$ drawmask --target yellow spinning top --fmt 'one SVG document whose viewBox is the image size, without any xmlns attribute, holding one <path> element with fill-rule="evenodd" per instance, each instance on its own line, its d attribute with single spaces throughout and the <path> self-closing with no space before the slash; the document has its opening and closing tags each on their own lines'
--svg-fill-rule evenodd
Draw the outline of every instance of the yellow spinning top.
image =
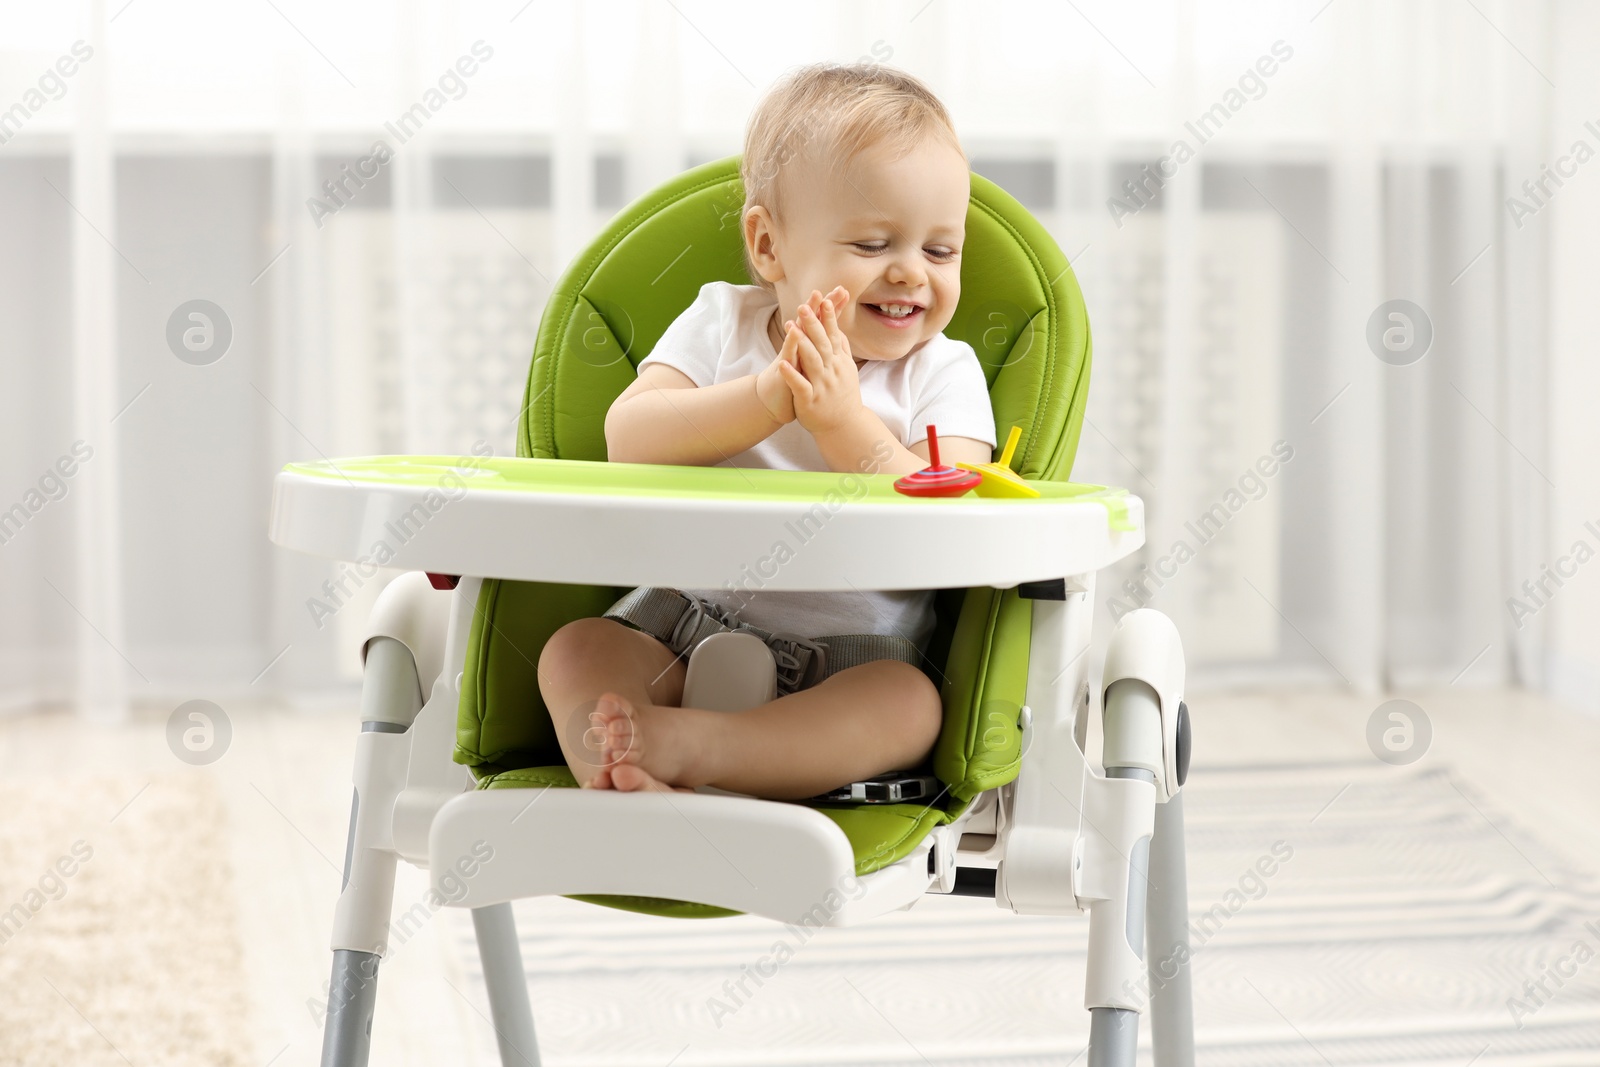
<svg viewBox="0 0 1600 1067">
<path fill-rule="evenodd" d="M 979 464 L 955 463 L 957 467 L 979 474 L 982 480 L 975 490 L 979 497 L 1036 498 L 1042 495 L 1009 467 L 1021 433 L 1020 426 L 1012 426 L 999 462 Z"/>
</svg>

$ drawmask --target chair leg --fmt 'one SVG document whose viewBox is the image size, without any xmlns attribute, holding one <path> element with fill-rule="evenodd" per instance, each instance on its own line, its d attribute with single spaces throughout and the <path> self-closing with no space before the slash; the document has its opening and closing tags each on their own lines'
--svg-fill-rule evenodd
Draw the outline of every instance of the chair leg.
<svg viewBox="0 0 1600 1067">
<path fill-rule="evenodd" d="M 1136 1060 L 1140 1012 L 1112 1007 L 1093 1007 L 1091 1011 L 1091 1034 L 1087 1067 L 1134 1067 Z M 1127 942 L 1132 946 L 1142 946 L 1144 939 L 1147 907 L 1148 873 L 1150 858 L 1150 838 L 1140 838 L 1130 853 L 1125 925 Z M 1154 782 L 1154 774 L 1141 768 L 1107 767 L 1107 778 L 1129 778 Z"/>
<path fill-rule="evenodd" d="M 1151 985 L 1151 1028 L 1155 1067 L 1193 1067 L 1195 1060 L 1191 972 L 1192 962 L 1189 942 L 1183 798 L 1181 791 L 1156 809 L 1155 828 L 1151 845 L 1150 888 L 1147 904 L 1147 956 Z"/>
<path fill-rule="evenodd" d="M 1091 1067 L 1132 1067 L 1136 1064 L 1139 1023 L 1139 1013 L 1131 1010 L 1106 1007 L 1091 1008 L 1091 1030 L 1087 1064 Z"/>
<path fill-rule="evenodd" d="M 496 1032 L 503 1067 L 540 1067 L 537 1040 L 511 903 L 507 902 L 471 910 L 490 1005 L 492 1023 Z"/>
<path fill-rule="evenodd" d="M 1155 808 L 1156 773 L 1148 767 L 1162 765 L 1159 702 L 1154 691 L 1145 683 L 1119 680 L 1109 682 L 1103 714 L 1105 778 L 1147 782 L 1151 789 L 1141 793 L 1145 802 Z M 1120 900 L 1106 900 L 1090 908 L 1090 974 L 1123 969 L 1115 960 L 1119 957 L 1134 965 L 1144 955 L 1151 838 L 1143 835 L 1127 843 L 1125 887 Z M 1087 1059 L 1088 1067 L 1135 1067 L 1140 1013 L 1134 1009 L 1103 1005 L 1091 1007 L 1091 1028 Z M 1109 921 L 1116 925 L 1110 929 L 1103 927 Z"/>
<path fill-rule="evenodd" d="M 371 843 L 376 835 L 375 822 L 385 817 L 383 797 L 392 809 L 394 791 L 403 781 L 409 740 L 404 736 L 422 707 L 414 659 L 404 643 L 380 636 L 370 643 L 365 662 L 362 696 L 362 730 L 357 743 L 355 784 L 341 893 L 335 911 L 332 945 L 334 956 L 321 1062 L 322 1067 L 368 1067 L 378 968 L 387 947 L 387 935 L 392 909 L 396 854 Z"/>
<path fill-rule="evenodd" d="M 376 999 L 377 973 L 380 957 L 375 953 L 352 950 L 335 950 L 321 1062 L 322 1067 L 366 1067 L 370 1057 L 371 1029 Z"/>
</svg>

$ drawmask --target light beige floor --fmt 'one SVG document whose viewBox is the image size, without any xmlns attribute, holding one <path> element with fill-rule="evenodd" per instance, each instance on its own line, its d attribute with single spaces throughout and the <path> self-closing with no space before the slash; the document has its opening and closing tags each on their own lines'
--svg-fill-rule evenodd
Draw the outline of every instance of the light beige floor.
<svg viewBox="0 0 1600 1067">
<path fill-rule="evenodd" d="M 112 904 L 73 890 L 49 906 L 64 920 L 91 906 L 112 912 L 112 921 L 26 930 L 19 936 L 81 937 L 85 969 L 103 959 L 104 939 L 144 938 L 153 959 L 196 946 L 208 956 L 189 967 L 146 968 L 127 960 L 127 973 L 108 975 L 60 1008 L 56 1026 L 77 1027 L 73 1063 L 124 1063 L 120 1046 L 171 1044 L 174 1051 L 231 1044 L 238 1063 L 291 1067 L 317 1064 L 321 1032 L 312 1012 L 328 973 L 327 939 L 344 847 L 357 716 L 353 705 L 335 714 L 269 708 L 229 708 L 234 734 L 229 752 L 213 766 L 192 769 L 175 760 L 165 741 L 166 711 L 142 713 L 121 727 L 91 727 L 62 712 L 0 719 L 0 779 L 26 796 L 109 797 L 107 782 L 134 796 L 130 816 L 144 803 L 181 816 L 183 802 L 198 806 L 192 839 L 164 824 L 161 856 L 143 853 L 138 820 L 120 815 L 100 832 L 109 843 L 101 871 L 147 861 L 174 891 Z M 1498 809 L 1564 848 L 1578 866 L 1600 867 L 1600 722 L 1522 692 L 1452 691 L 1403 694 L 1423 708 L 1433 723 L 1433 742 L 1426 760 L 1446 762 Z M 463 976 L 459 948 L 469 921 L 446 909 L 391 954 L 382 971 L 373 1063 L 410 1065 L 487 1062 L 492 1054 L 480 991 Z M 1366 721 L 1380 700 L 1301 690 L 1194 696 L 1196 766 L 1372 758 L 1366 743 Z M 169 1008 L 184 981 L 203 982 L 216 1003 L 204 1012 L 176 1013 Z M 397 909 L 422 899 L 427 889 L 424 873 L 402 866 L 396 888 Z M 17 1035 L 0 1032 L 0 1064 L 44 1062 L 16 1047 Z M 147 1034 L 128 1034 L 139 1014 L 143 1010 Z M 102 1034 L 108 1017 L 119 1019 L 120 1033 Z M 207 896 L 186 914 L 185 894 Z M 221 839 L 223 855 L 195 847 Z M 241 989 L 236 1007 L 227 990 L 230 981 Z M 29 866 L 18 883 L 38 878 Z M 223 959 L 235 945 L 236 967 Z M 139 797 L 141 782 L 156 792 Z"/>
</svg>

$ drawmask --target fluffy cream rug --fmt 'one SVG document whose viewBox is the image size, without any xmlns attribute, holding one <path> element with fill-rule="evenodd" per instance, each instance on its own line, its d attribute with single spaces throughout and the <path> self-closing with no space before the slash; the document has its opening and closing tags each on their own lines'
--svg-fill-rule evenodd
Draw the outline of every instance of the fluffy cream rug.
<svg viewBox="0 0 1600 1067">
<path fill-rule="evenodd" d="M 0 785 L 0 989 L 0 1065 L 227 1067 L 248 1063 L 240 1051 L 248 1009 L 220 798 L 209 777 L 194 772 L 151 776 L 36 779 Z"/>
</svg>

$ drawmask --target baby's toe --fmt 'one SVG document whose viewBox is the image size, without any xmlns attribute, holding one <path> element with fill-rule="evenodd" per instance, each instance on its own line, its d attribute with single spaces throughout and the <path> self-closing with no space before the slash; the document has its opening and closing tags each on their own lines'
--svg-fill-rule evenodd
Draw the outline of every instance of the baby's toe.
<svg viewBox="0 0 1600 1067">
<path fill-rule="evenodd" d="M 640 767 L 623 763 L 611 771 L 614 788 L 620 791 L 673 792 L 692 792 L 692 789 L 675 787 L 661 781 Z"/>
<path fill-rule="evenodd" d="M 607 730 L 603 719 L 598 712 L 590 712 L 590 725 L 581 736 L 581 743 L 584 749 L 597 753 L 602 752 L 606 744 L 607 736 Z"/>
<path fill-rule="evenodd" d="M 621 698 L 602 698 L 598 714 L 603 717 L 603 745 L 607 766 L 622 761 L 636 762 L 639 755 L 641 737 L 631 704 Z"/>
<path fill-rule="evenodd" d="M 605 742 L 606 762 L 610 764 L 622 761 L 637 762 L 639 754 L 638 737 L 631 722 L 623 720 L 609 725 Z"/>
</svg>

